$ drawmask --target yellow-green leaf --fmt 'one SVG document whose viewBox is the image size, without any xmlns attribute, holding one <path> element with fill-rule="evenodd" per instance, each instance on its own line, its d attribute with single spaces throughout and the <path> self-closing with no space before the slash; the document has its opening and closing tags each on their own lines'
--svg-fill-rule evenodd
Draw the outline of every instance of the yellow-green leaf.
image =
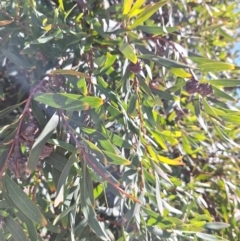
<svg viewBox="0 0 240 241">
<path fill-rule="evenodd" d="M 136 64 L 138 60 L 137 61 L 137 57 L 133 50 L 133 48 L 127 43 L 123 43 L 125 44 L 121 45 L 119 49 L 123 54 L 126 58 L 135 64 Z"/>
<path fill-rule="evenodd" d="M 75 94 L 59 93 L 39 93 L 34 95 L 34 99 L 44 104 L 48 105 L 52 107 L 71 111 L 75 111 L 86 110 L 92 108 L 96 108 L 100 106 L 104 103 L 103 99 L 93 96 L 83 96 Z"/>
<path fill-rule="evenodd" d="M 201 57 L 190 57 L 190 59 L 198 64 L 198 67 L 201 71 L 206 72 L 213 72 L 229 70 L 233 70 L 237 67 L 234 64 L 226 63 Z"/>
<path fill-rule="evenodd" d="M 131 13 L 135 10 L 141 8 L 139 7 L 143 7 L 141 6 L 147 1 L 145 0 L 137 0 L 134 4 L 130 12 Z"/>
<path fill-rule="evenodd" d="M 158 155 L 158 160 L 163 163 L 165 163 L 171 165 L 185 165 L 182 161 L 183 156 L 180 156 L 174 159 L 170 159 L 166 157 Z"/>
<path fill-rule="evenodd" d="M 72 70 L 57 69 L 52 71 L 51 70 L 50 74 L 56 74 L 69 75 L 78 76 L 86 78 L 90 78 L 90 76 L 84 73 L 78 71 Z"/>
<path fill-rule="evenodd" d="M 134 0 L 124 0 L 123 7 L 123 15 L 127 15 L 129 12 L 131 8 L 133 1 Z"/>
<path fill-rule="evenodd" d="M 129 12 L 129 18 L 131 18 L 141 13 L 144 9 L 136 9 L 132 11 L 131 12 L 130 14 Z"/>
<path fill-rule="evenodd" d="M 171 71 L 175 76 L 183 78 L 191 78 L 191 74 L 187 72 L 182 69 L 178 68 L 172 68 Z"/>
<path fill-rule="evenodd" d="M 144 8 L 145 9 L 141 12 L 132 25 L 129 26 L 130 31 L 131 30 L 135 28 L 139 25 L 146 21 L 147 20 L 160 8 L 168 2 L 169 1 L 161 1 L 161 2 L 150 4 Z"/>
<path fill-rule="evenodd" d="M 60 9 L 64 11 L 64 9 L 63 0 L 58 0 L 59 6 Z"/>
<path fill-rule="evenodd" d="M 131 163 L 132 162 L 122 157 L 112 153 L 103 150 L 103 152 L 108 161 L 109 162 L 116 165 L 130 165 Z"/>
<path fill-rule="evenodd" d="M 207 113 L 218 120 L 220 120 L 220 118 L 218 116 L 208 103 L 205 99 L 203 99 L 203 103 L 204 109 L 206 112 Z"/>
</svg>

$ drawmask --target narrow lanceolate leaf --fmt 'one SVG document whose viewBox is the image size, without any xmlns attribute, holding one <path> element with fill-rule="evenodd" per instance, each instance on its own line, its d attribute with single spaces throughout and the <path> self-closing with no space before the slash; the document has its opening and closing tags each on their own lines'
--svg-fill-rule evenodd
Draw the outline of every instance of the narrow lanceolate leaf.
<svg viewBox="0 0 240 241">
<path fill-rule="evenodd" d="M 151 164 L 156 173 L 161 177 L 172 185 L 173 185 L 172 183 L 165 172 L 157 165 L 154 161 L 150 160 L 151 162 Z"/>
<path fill-rule="evenodd" d="M 72 121 L 75 123 L 79 123 L 78 124 L 81 130 L 92 138 L 95 142 L 99 143 L 99 145 L 105 150 L 114 153 L 116 153 L 116 151 L 110 140 L 107 138 L 100 132 L 93 128 L 90 128 L 86 126 L 79 122 L 76 121 Z"/>
<path fill-rule="evenodd" d="M 87 96 L 83 96 L 75 94 L 59 93 L 44 93 L 42 94 L 35 94 L 34 99 L 42 103 L 52 107 L 70 111 L 75 111 L 86 110 L 92 108 L 96 108 L 100 106 L 104 103 L 103 99 L 99 98 L 100 97 Z"/>
<path fill-rule="evenodd" d="M 147 146 L 147 149 L 150 156 L 154 161 L 158 163 L 159 162 L 165 163 L 171 165 L 186 165 L 182 162 L 183 156 L 180 156 L 174 159 L 171 159 L 157 154 L 155 150 L 151 146 Z"/>
<path fill-rule="evenodd" d="M 16 215 L 21 221 L 21 222 L 25 223 L 25 224 L 27 228 L 29 239 L 32 241 L 38 241 L 37 232 L 37 231 L 34 225 L 35 225 L 35 223 L 20 211 L 21 212 L 16 213 Z"/>
<path fill-rule="evenodd" d="M 161 2 L 150 4 L 144 8 L 144 10 L 138 15 L 133 24 L 129 26 L 130 31 L 131 30 L 135 28 L 147 20 L 164 5 L 169 1 L 161 1 Z"/>
<path fill-rule="evenodd" d="M 92 167 L 93 170 L 105 180 L 117 190 L 120 194 L 124 195 L 134 201 L 140 203 L 140 202 L 138 199 L 127 193 L 122 189 L 120 188 L 120 184 L 106 169 L 101 163 L 96 160 L 96 157 L 91 154 L 87 152 L 86 151 L 85 155 L 88 165 Z"/>
<path fill-rule="evenodd" d="M 222 239 L 223 238 L 218 238 L 217 236 L 209 234 L 197 232 L 196 235 L 199 239 L 200 238 L 205 241 L 221 241 Z"/>
<path fill-rule="evenodd" d="M 84 73 L 78 71 L 72 70 L 57 69 L 50 72 L 50 74 L 54 75 L 54 74 L 69 75 L 81 77 L 86 78 L 90 78 L 90 76 Z"/>
<path fill-rule="evenodd" d="M 13 181 L 6 175 L 5 176 L 5 181 L 6 189 L 12 202 L 16 205 L 17 208 L 29 218 L 34 222 L 35 222 L 41 225 L 41 226 L 45 226 L 47 225 L 47 221 L 43 215 L 37 207 L 29 198 L 17 184 Z"/>
<path fill-rule="evenodd" d="M 74 162 L 76 161 L 75 152 L 73 152 L 69 160 L 66 164 L 60 176 L 57 187 L 57 194 L 54 202 L 54 206 L 57 207 L 60 203 L 64 201 L 64 190 L 65 184 L 68 178 L 70 170 Z"/>
<path fill-rule="evenodd" d="M 165 163 L 171 165 L 186 165 L 182 162 L 183 156 L 177 157 L 179 158 L 171 159 L 170 159 L 166 157 L 158 155 L 158 160 L 163 163 Z"/>
<path fill-rule="evenodd" d="M 112 164 L 119 165 L 130 165 L 131 163 L 132 162 L 124 158 L 114 154 L 107 151 L 103 151 L 104 154 L 108 161 L 109 162 Z"/>
<path fill-rule="evenodd" d="M 213 222 L 211 223 L 206 223 L 204 227 L 204 228 L 217 230 L 225 228 L 227 228 L 231 225 L 227 223 L 217 222 Z"/>
<path fill-rule="evenodd" d="M 220 120 L 220 118 L 218 116 L 212 108 L 204 98 L 203 100 L 203 104 L 205 112 L 207 113 L 218 120 Z"/>
<path fill-rule="evenodd" d="M 29 240 L 24 232 L 22 227 L 10 216 L 9 216 L 5 219 L 5 223 L 6 227 L 11 234 L 13 239 L 16 241 L 29 241 Z"/>
<path fill-rule="evenodd" d="M 22 102 L 15 105 L 10 106 L 0 111 L 0 118 L 2 118 L 6 115 L 14 110 L 15 110 L 25 102 L 25 101 Z"/>
<path fill-rule="evenodd" d="M 84 144 L 83 148 L 84 148 L 86 152 L 90 152 L 94 154 L 96 159 L 100 159 L 99 160 L 102 164 L 106 164 L 107 162 L 107 160 L 103 153 L 96 145 L 91 142 L 87 140 L 82 137 L 82 141 Z"/>
<path fill-rule="evenodd" d="M 124 0 L 123 7 L 123 15 L 127 15 L 129 12 L 131 8 L 133 1 L 134 0 Z"/>
<path fill-rule="evenodd" d="M 234 101 L 232 102 L 237 102 L 237 99 L 236 99 L 232 96 L 227 93 L 227 92 L 220 89 L 213 85 L 212 84 L 212 88 L 213 90 L 214 96 L 223 98 L 227 100 Z"/>
<path fill-rule="evenodd" d="M 109 240 L 109 238 L 104 229 L 104 227 L 97 219 L 97 217 L 92 205 L 91 200 L 91 196 L 93 193 L 93 189 L 92 185 L 88 182 L 92 178 L 88 175 L 90 175 L 86 166 L 86 162 L 84 162 L 83 165 L 83 172 L 81 180 L 81 188 L 82 192 L 81 199 L 81 208 L 84 216 L 87 220 L 89 225 L 93 231 L 94 232 L 95 232 L 97 236 L 103 240 Z"/>
<path fill-rule="evenodd" d="M 138 56 L 139 58 L 146 59 L 150 60 L 161 66 L 163 66 L 169 68 L 193 68 L 193 67 L 177 62 L 172 60 L 161 57 L 156 55 L 145 54 L 143 55 Z"/>
<path fill-rule="evenodd" d="M 171 71 L 175 76 L 183 78 L 191 78 L 191 74 L 187 72 L 182 69 L 178 68 L 175 68 L 171 69 Z"/>
<path fill-rule="evenodd" d="M 125 44 L 121 45 L 119 49 L 123 54 L 126 58 L 135 64 L 137 63 L 137 57 L 133 50 L 133 48 L 127 43 L 123 43 Z"/>
<path fill-rule="evenodd" d="M 17 66 L 24 68 L 30 68 L 33 66 L 25 60 L 23 59 L 25 58 L 20 58 L 20 57 L 13 53 L 8 50 L 1 48 L 0 49 L 0 50 L 6 58 L 7 58 L 13 63 Z"/>
<path fill-rule="evenodd" d="M 213 80 L 209 81 L 210 84 L 218 86 L 227 87 L 233 87 L 240 86 L 240 80 L 238 79 L 215 79 L 217 80 Z"/>
<path fill-rule="evenodd" d="M 141 8 L 139 7 L 143 7 L 141 6 L 147 1 L 145 0 L 136 0 L 130 12 L 131 13 L 135 10 Z"/>
<path fill-rule="evenodd" d="M 201 71 L 206 72 L 215 72 L 220 71 L 231 70 L 235 69 L 235 65 L 228 63 L 226 63 L 218 61 L 205 58 L 199 57 L 190 57 L 190 59 L 198 64 L 198 67 Z"/>
<path fill-rule="evenodd" d="M 55 113 L 44 128 L 40 135 L 36 139 L 30 152 L 29 159 L 27 165 L 27 171 L 30 173 L 32 173 L 36 167 L 41 153 L 45 144 L 51 136 L 53 132 L 57 126 L 59 122 L 59 116 Z"/>
<path fill-rule="evenodd" d="M 142 26 L 138 26 L 137 29 L 142 31 L 146 33 L 153 34 L 155 36 L 162 35 L 166 35 L 168 33 L 174 32 L 179 30 L 179 27 L 165 27 L 155 26 L 157 25 L 153 26 L 148 26 L 144 25 Z"/>
<path fill-rule="evenodd" d="M 235 69 L 235 65 L 227 63 L 219 62 L 214 62 L 212 63 L 207 63 L 198 65 L 198 67 L 201 71 L 206 72 L 216 72 L 220 71 L 233 70 Z"/>
<path fill-rule="evenodd" d="M 53 224 L 54 225 L 60 220 L 64 217 L 72 210 L 77 207 L 77 205 L 80 203 L 75 203 L 75 204 L 69 207 L 63 211 L 54 219 Z"/>
</svg>

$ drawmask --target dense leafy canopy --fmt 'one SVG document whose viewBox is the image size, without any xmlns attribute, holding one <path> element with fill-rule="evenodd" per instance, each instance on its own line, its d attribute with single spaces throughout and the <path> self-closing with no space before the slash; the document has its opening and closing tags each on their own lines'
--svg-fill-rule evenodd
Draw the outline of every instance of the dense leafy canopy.
<svg viewBox="0 0 240 241">
<path fill-rule="evenodd" d="M 65 0 L 52 1 L 48 0 L 1 0 L 0 5 L 0 172 L 1 179 L 0 206 L 0 240 L 135 240 L 210 240 L 240 240 L 238 218 L 240 210 L 239 172 L 240 116 L 236 87 L 240 85 L 239 68 L 234 61 L 236 55 L 230 50 L 237 37 L 236 31 L 240 22 L 237 1 L 205 1 L 189 0 L 177 1 L 115 0 Z"/>
</svg>

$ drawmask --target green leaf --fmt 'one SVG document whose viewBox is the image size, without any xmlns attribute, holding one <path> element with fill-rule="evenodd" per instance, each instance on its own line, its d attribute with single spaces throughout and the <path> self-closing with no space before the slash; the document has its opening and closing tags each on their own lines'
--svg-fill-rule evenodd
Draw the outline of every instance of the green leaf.
<svg viewBox="0 0 240 241">
<path fill-rule="evenodd" d="M 220 23 L 216 24 L 213 24 L 211 25 L 200 29 L 197 33 L 201 33 L 206 31 L 210 31 L 210 32 L 217 29 L 218 28 L 219 28 L 225 25 L 225 23 Z"/>
<path fill-rule="evenodd" d="M 223 131 L 224 130 L 219 127 L 221 126 L 218 126 L 215 122 L 214 128 L 216 131 L 216 132 L 221 139 L 227 143 L 233 144 L 231 145 L 238 147 L 236 148 L 240 148 L 240 146 L 228 137 L 228 135 Z"/>
<path fill-rule="evenodd" d="M 50 72 L 51 76 L 52 75 L 58 74 L 57 75 L 59 74 L 64 75 L 70 75 L 74 76 L 81 77 L 89 79 L 90 77 L 90 76 L 84 73 L 77 71 L 70 69 L 72 70 L 57 69 Z"/>
<path fill-rule="evenodd" d="M 65 166 L 60 176 L 58 181 L 56 197 L 54 202 L 54 206 L 57 207 L 60 203 L 64 201 L 64 191 L 65 185 L 67 181 L 69 174 L 71 168 L 73 164 L 76 160 L 75 154 L 76 150 L 72 153 L 72 154 Z"/>
<path fill-rule="evenodd" d="M 202 233 L 197 232 L 196 235 L 197 237 L 202 239 L 206 241 L 220 241 L 223 240 L 219 238 L 214 235 L 213 235 Z"/>
<path fill-rule="evenodd" d="M 144 79 L 139 75 L 137 75 L 140 87 L 142 91 L 143 91 L 150 96 L 154 98 L 154 97 L 148 85 L 147 84 L 145 79 Z"/>
<path fill-rule="evenodd" d="M 133 50 L 132 46 L 127 43 L 125 43 L 119 47 L 119 49 L 126 58 L 135 64 L 136 64 L 138 60 L 136 55 Z"/>
<path fill-rule="evenodd" d="M 87 140 L 82 137 L 81 136 L 82 140 L 82 141 L 84 144 L 83 149 L 84 147 L 86 152 L 90 152 L 90 151 L 96 155 L 96 158 L 98 158 L 102 164 L 106 164 L 107 162 L 107 160 L 103 153 L 96 145 L 91 142 Z"/>
<path fill-rule="evenodd" d="M 50 106 L 56 108 L 71 111 L 75 111 L 86 110 L 92 108 L 96 108 L 100 106 L 104 103 L 103 99 L 93 96 L 83 96 L 75 94 L 71 94 L 63 93 L 62 94 L 56 93 L 42 93 L 44 94 L 39 93 L 41 94 L 36 94 L 34 95 L 34 99 L 42 103 Z"/>
<path fill-rule="evenodd" d="M 183 78 L 191 78 L 191 74 L 182 69 L 178 68 L 172 68 L 171 71 L 175 76 Z"/>
<path fill-rule="evenodd" d="M 144 26 L 138 26 L 137 29 L 149 34 L 153 34 L 155 36 L 162 35 L 166 35 L 168 33 L 174 32 L 179 30 L 179 28 L 177 27 L 168 27 L 154 26 L 150 26 L 146 25 L 148 26 L 142 25 Z"/>
<path fill-rule="evenodd" d="M 110 131 L 107 131 L 108 137 L 111 142 L 118 147 L 130 149 L 132 148 L 132 146 L 129 142 L 125 140 L 121 137 L 117 135 Z"/>
<path fill-rule="evenodd" d="M 27 227 L 28 235 L 31 241 L 38 241 L 37 232 L 37 231 L 34 225 L 36 223 L 33 223 L 31 219 L 30 219 L 24 214 L 21 211 L 17 213 L 16 214 L 21 221 L 21 222 L 25 223 Z"/>
<path fill-rule="evenodd" d="M 210 80 L 208 83 L 212 85 L 220 86 L 225 87 L 233 87 L 240 86 L 240 80 L 236 79 L 213 79 L 215 80 Z"/>
<path fill-rule="evenodd" d="M 204 228 L 217 230 L 230 227 L 230 224 L 226 223 L 218 222 L 213 222 L 211 223 L 206 223 L 204 227 Z"/>
<path fill-rule="evenodd" d="M 81 197 L 81 207 L 83 214 L 92 230 L 96 233 L 97 236 L 103 240 L 109 240 L 109 238 L 104 229 L 104 226 L 97 220 L 95 211 L 94 210 L 91 202 L 90 193 L 93 193 L 92 184 L 91 186 L 88 182 L 89 178 L 91 181 L 91 177 L 87 177 L 89 176 L 89 173 L 86 166 L 86 162 L 84 162 L 83 167 L 83 174 L 81 180 L 81 188 L 82 192 Z"/>
<path fill-rule="evenodd" d="M 152 166 L 156 173 L 165 180 L 172 185 L 173 185 L 172 183 L 165 172 L 154 162 L 150 159 L 151 163 Z"/>
<path fill-rule="evenodd" d="M 155 131 L 151 131 L 150 129 L 151 134 L 154 138 L 154 139 L 161 147 L 162 148 L 166 151 L 168 151 L 168 150 L 167 146 L 163 137 L 160 133 L 160 132 L 153 130 Z"/>
<path fill-rule="evenodd" d="M 54 219 L 53 224 L 54 225 L 65 216 L 72 210 L 78 206 L 79 204 L 80 203 L 75 203 L 75 204 L 69 207 L 63 211 Z"/>
<path fill-rule="evenodd" d="M 6 187 L 7 193 L 8 191 L 9 196 L 14 204 L 18 207 L 21 212 L 23 213 L 34 222 L 35 222 L 41 225 L 41 226 L 45 226 L 47 225 L 47 221 L 43 215 L 40 211 L 35 205 L 17 184 L 13 181 L 6 175 L 5 175 L 4 179 Z"/>
<path fill-rule="evenodd" d="M 21 58 L 17 56 L 17 55 L 13 53 L 8 50 L 1 48 L 0 49 L 1 51 L 6 58 L 7 58 L 13 63 L 17 66 L 27 69 L 34 67 L 28 62 L 27 61 L 24 57 Z"/>
<path fill-rule="evenodd" d="M 22 227 L 10 216 L 6 217 L 8 218 L 5 218 L 5 224 L 7 229 L 8 229 L 12 236 L 15 241 L 29 241 L 29 240 L 24 232 Z"/>
<path fill-rule="evenodd" d="M 201 71 L 206 72 L 214 72 L 227 70 L 231 70 L 235 69 L 235 65 L 218 61 L 213 60 L 205 58 L 197 57 L 190 57 L 190 59 L 197 63 L 198 63 L 198 67 Z"/>
<path fill-rule="evenodd" d="M 0 111 L 0 118 L 2 118 L 7 115 L 7 114 L 13 112 L 11 111 L 15 110 L 25 102 L 20 102 L 22 103 L 19 103 L 15 105 L 10 106 L 6 108 L 5 109 Z"/>
<path fill-rule="evenodd" d="M 103 151 L 104 154 L 108 161 L 109 162 L 112 164 L 117 165 L 130 165 L 131 163 L 132 162 L 124 158 L 114 154 L 107 151 Z"/>
<path fill-rule="evenodd" d="M 75 121 L 72 122 L 77 123 L 79 123 L 78 124 L 83 132 L 90 136 L 95 142 L 99 143 L 100 146 L 105 150 L 109 152 L 116 153 L 115 147 L 112 145 L 111 141 L 107 138 L 105 134 L 103 134 L 95 129 L 91 128 L 88 127 L 79 122 Z"/>
<path fill-rule="evenodd" d="M 218 120 L 220 120 L 220 119 L 213 109 L 212 108 L 205 99 L 201 100 L 203 101 L 203 104 L 205 112 L 207 113 Z"/>
<path fill-rule="evenodd" d="M 135 115 L 137 103 L 137 95 L 135 94 L 133 94 L 130 98 L 127 111 L 128 115 L 133 116 Z"/>
<path fill-rule="evenodd" d="M 27 171 L 30 173 L 32 173 L 36 167 L 41 153 L 45 144 L 51 136 L 53 132 L 57 126 L 59 122 L 59 116 L 55 113 L 48 122 L 46 126 L 45 126 L 43 130 L 37 138 L 34 143 L 32 148 L 30 152 L 29 159 L 27 165 Z"/>
<path fill-rule="evenodd" d="M 51 165 L 56 169 L 62 172 L 65 166 L 68 161 L 65 157 L 63 157 L 60 155 L 56 153 L 52 153 L 54 154 L 50 154 L 52 155 L 44 159 L 44 161 Z"/>
<path fill-rule="evenodd" d="M 236 102 L 237 100 L 235 98 L 228 94 L 224 91 L 221 90 L 215 86 L 212 86 L 213 92 L 215 96 L 219 97 L 232 101 Z"/>
<path fill-rule="evenodd" d="M 138 16 L 135 20 L 133 24 L 128 27 L 131 30 L 135 28 L 150 18 L 155 12 L 159 10 L 159 8 L 160 8 L 168 2 L 169 1 L 160 1 L 162 2 L 154 3 L 150 4 L 144 8 L 144 9 Z"/>
<path fill-rule="evenodd" d="M 174 100 L 174 96 L 172 95 L 167 91 L 165 91 L 154 88 L 151 87 L 151 89 L 150 87 L 151 91 L 154 95 L 158 95 L 161 99 L 170 100 Z"/>
<path fill-rule="evenodd" d="M 63 141 L 61 141 L 57 139 L 49 139 L 47 142 L 50 144 L 58 146 L 65 149 L 66 150 L 70 152 L 73 152 L 75 150 L 75 146 L 72 145 Z"/>
<path fill-rule="evenodd" d="M 168 59 L 155 55 L 147 54 L 142 55 L 138 56 L 139 58 L 146 59 L 150 60 L 161 66 L 164 66 L 168 68 L 193 68 L 193 67 L 177 62 L 170 59 Z"/>
</svg>

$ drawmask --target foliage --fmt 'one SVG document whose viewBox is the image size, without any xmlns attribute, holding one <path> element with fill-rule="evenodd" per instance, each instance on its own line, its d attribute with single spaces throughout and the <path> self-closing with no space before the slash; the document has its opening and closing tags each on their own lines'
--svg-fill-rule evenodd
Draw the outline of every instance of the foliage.
<svg viewBox="0 0 240 241">
<path fill-rule="evenodd" d="M 239 208 L 239 130 L 240 117 L 236 87 L 240 85 L 239 67 L 234 64 L 235 53 L 231 52 L 232 43 L 236 41 L 239 16 L 237 1 L 177 1 L 113 0 L 95 1 L 3 0 L 0 4 L 0 54 L 1 64 L 0 89 L 1 127 L 0 131 L 1 219 L 0 240 L 169 240 L 239 240 L 240 236 L 235 213 Z"/>
</svg>

